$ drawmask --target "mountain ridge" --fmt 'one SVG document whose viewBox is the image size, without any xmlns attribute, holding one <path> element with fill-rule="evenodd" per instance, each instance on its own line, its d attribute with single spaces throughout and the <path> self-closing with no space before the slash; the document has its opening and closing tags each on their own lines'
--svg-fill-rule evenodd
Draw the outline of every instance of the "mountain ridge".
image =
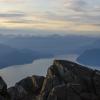
<svg viewBox="0 0 100 100">
<path fill-rule="evenodd" d="M 99 62 L 100 56 L 100 48 L 96 48 L 92 49 L 89 49 L 83 52 L 77 59 L 78 62 L 86 65 L 93 66 L 98 66 L 99 68 L 100 64 L 100 60 Z"/>
<path fill-rule="evenodd" d="M 0 69 L 10 66 L 15 65 L 20 65 L 32 63 L 34 60 L 42 58 L 51 57 L 52 55 L 51 54 L 43 53 L 29 49 L 17 49 L 10 46 L 4 44 L 0 44 Z"/>
<path fill-rule="evenodd" d="M 47 71 L 47 75 L 45 76 L 39 76 L 35 75 L 28 77 L 25 78 L 15 84 L 16 85 L 7 89 L 7 86 L 3 79 L 0 76 L 0 100 L 67 100 L 100 100 L 100 71 L 98 70 L 94 70 L 78 64 L 70 61 L 62 60 L 54 60 L 53 64 L 49 67 Z"/>
</svg>

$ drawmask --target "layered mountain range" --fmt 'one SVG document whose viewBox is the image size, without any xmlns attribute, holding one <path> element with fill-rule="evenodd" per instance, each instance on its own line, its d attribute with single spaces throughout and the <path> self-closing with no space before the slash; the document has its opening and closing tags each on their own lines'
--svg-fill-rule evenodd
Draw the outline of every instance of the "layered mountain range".
<svg viewBox="0 0 100 100">
<path fill-rule="evenodd" d="M 31 63 L 35 60 L 37 59 L 44 58 L 48 58 L 61 55 L 74 54 L 78 54 L 79 56 L 83 52 L 89 49 L 94 49 L 98 47 L 99 48 L 100 48 L 99 44 L 100 42 L 99 38 L 95 37 L 77 36 L 72 35 L 64 36 L 58 36 L 56 35 L 44 37 L 34 36 L 4 36 L 0 35 L 0 69 L 6 67 L 14 65 L 19 65 Z"/>
</svg>

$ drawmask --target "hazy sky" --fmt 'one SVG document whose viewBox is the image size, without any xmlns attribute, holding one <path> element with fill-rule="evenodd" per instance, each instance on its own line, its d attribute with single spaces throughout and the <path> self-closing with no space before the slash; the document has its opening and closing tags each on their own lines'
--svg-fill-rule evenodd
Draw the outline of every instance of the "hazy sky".
<svg viewBox="0 0 100 100">
<path fill-rule="evenodd" d="M 21 30 L 20 35 L 23 29 L 23 33 L 26 30 L 30 31 L 29 33 L 33 34 L 37 34 L 33 32 L 39 30 L 39 32 L 44 31 L 46 31 L 49 35 L 51 30 L 53 33 L 64 34 L 70 33 L 81 34 L 99 34 L 100 30 L 100 0 L 0 0 L 0 33 L 7 34 L 7 30 L 15 30 L 14 33 L 12 31 L 11 34 L 17 34 L 17 30 L 19 31 Z M 9 34 L 11 33 L 9 32 L 8 32 Z M 27 33 L 28 35 L 28 32 Z"/>
</svg>

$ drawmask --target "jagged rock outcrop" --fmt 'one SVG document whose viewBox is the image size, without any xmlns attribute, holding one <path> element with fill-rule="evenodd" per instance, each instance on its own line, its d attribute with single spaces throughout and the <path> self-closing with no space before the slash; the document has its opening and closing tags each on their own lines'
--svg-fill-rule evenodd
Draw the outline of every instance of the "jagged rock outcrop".
<svg viewBox="0 0 100 100">
<path fill-rule="evenodd" d="M 0 80 L 0 100 L 37 100 L 100 100 L 100 71 L 91 69 L 80 65 L 69 61 L 59 60 L 55 60 L 52 66 L 49 67 L 47 73 L 46 77 L 40 76 L 34 76 L 28 77 L 15 84 L 15 86 L 10 88 L 7 91 L 7 87 L 5 83 L 1 77 Z M 2 95 L 3 91 L 5 91 L 4 94 L 5 95 Z"/>
<path fill-rule="evenodd" d="M 2 78 L 1 76 L 0 79 L 0 100 L 10 100 L 10 97 L 7 91 L 7 86 L 5 82 Z"/>
<path fill-rule="evenodd" d="M 8 93 L 10 94 L 11 100 L 33 100 L 37 98 L 35 97 L 39 94 L 42 87 L 43 81 L 44 81 L 44 77 L 42 76 L 31 76 L 33 77 L 28 77 L 24 79 L 17 83 L 16 84 L 15 86 L 8 89 Z"/>
</svg>

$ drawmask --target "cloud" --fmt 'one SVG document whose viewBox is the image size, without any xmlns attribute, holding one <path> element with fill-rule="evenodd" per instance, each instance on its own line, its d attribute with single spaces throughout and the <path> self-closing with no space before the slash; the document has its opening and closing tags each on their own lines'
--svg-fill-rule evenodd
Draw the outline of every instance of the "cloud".
<svg viewBox="0 0 100 100">
<path fill-rule="evenodd" d="M 5 18 L 6 18 L 19 17 L 24 17 L 25 15 L 25 13 L 21 12 L 13 11 L 15 12 L 10 12 L 0 13 L 0 17 Z"/>
<path fill-rule="evenodd" d="M 1 1 L 9 2 L 10 3 L 15 2 L 11 8 L 10 7 L 7 3 L 6 5 L 8 5 L 7 8 L 8 10 L 4 12 L 0 10 L 0 21 L 1 25 L 0 27 L 8 28 L 12 29 L 17 28 L 21 29 L 21 28 L 43 30 L 49 30 L 56 31 L 54 30 L 65 31 L 76 31 L 74 32 L 83 31 L 100 31 L 100 4 L 97 5 L 99 6 L 94 5 L 94 0 L 57 0 L 50 0 L 52 1 L 46 0 L 41 1 L 39 0 L 24 0 L 25 4 L 21 3 L 15 3 L 18 2 L 22 2 L 23 0 L 0 0 Z M 15 5 L 17 5 L 18 6 L 14 8 Z M 6 8 L 4 4 L 4 9 Z M 14 11 L 11 10 L 13 9 Z M 20 8 L 19 6 L 20 4 Z M 92 2 L 89 2 L 90 1 Z M 16 9 L 17 8 L 19 9 Z"/>
<path fill-rule="evenodd" d="M 17 24 L 15 23 L 20 24 L 23 23 L 21 24 L 26 24 L 27 23 L 28 24 L 33 22 L 33 20 L 28 20 L 22 19 L 20 20 L 9 20 L 4 22 L 7 23 Z"/>
<path fill-rule="evenodd" d="M 94 0 L 96 1 L 92 0 L 87 0 L 89 1 L 85 0 L 64 0 L 63 7 L 64 5 L 63 12 L 63 13 L 67 13 L 62 15 L 61 15 L 57 17 L 58 18 L 62 20 L 69 21 L 67 20 L 71 21 L 76 22 L 81 25 L 85 26 L 85 25 L 87 26 L 88 24 L 90 28 L 91 25 L 91 27 L 95 27 L 95 29 L 96 29 L 100 28 L 99 23 L 100 25 L 100 2 L 97 2 L 100 0 Z M 87 27 L 83 27 L 83 30 L 87 30 Z M 62 14 L 62 11 L 59 12 Z M 54 18 L 56 19 L 56 17 Z M 90 30 L 92 30 L 91 28 Z M 99 28 L 96 28 L 97 27 Z"/>
<path fill-rule="evenodd" d="M 1 3 L 14 3 L 23 2 L 25 0 L 0 0 Z"/>
<path fill-rule="evenodd" d="M 78 12 L 83 11 L 85 10 L 87 6 L 87 2 L 84 1 L 86 0 L 68 0 L 68 2 L 67 0 L 65 4 L 64 4 L 66 8 L 67 8 L 74 11 L 80 11 Z"/>
<path fill-rule="evenodd" d="M 15 18 L 10 18 L 7 16 L 3 22 L 3 25 L 1 24 L 2 27 L 10 28 L 14 29 L 12 28 L 17 28 L 22 29 L 20 28 L 24 29 L 22 28 L 31 29 L 47 30 L 58 31 L 56 30 L 63 31 L 92 31 L 90 32 L 95 31 L 100 31 L 100 28 L 99 23 L 96 22 L 99 22 L 99 17 L 95 15 L 93 15 L 93 16 L 89 14 L 90 15 L 79 14 L 78 16 L 78 14 L 71 16 L 73 15 L 63 15 L 47 12 L 44 13 L 40 14 L 39 13 L 35 13 L 27 15 L 28 14 L 22 13 L 21 14 L 23 15 L 21 16 L 17 16 L 17 19 L 16 16 L 15 17 L 16 13 L 13 17 Z M 20 12 L 18 13 L 19 15 L 20 13 Z M 98 21 L 97 20 L 98 17 Z"/>
<path fill-rule="evenodd" d="M 17 0 L 15 0 L 0 0 L 0 2 L 13 2 Z"/>
</svg>

